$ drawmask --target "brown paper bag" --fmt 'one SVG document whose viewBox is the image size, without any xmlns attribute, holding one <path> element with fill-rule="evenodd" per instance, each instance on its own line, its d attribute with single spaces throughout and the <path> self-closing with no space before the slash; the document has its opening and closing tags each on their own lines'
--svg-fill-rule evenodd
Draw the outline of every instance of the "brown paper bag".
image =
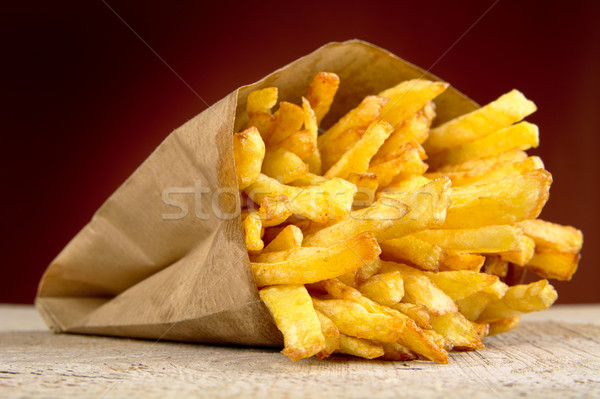
<svg viewBox="0 0 600 399">
<path fill-rule="evenodd" d="M 339 74 L 341 83 L 332 108 L 322 124 L 326 127 L 360 102 L 364 96 L 377 93 L 404 80 L 415 78 L 440 79 L 374 45 L 356 40 L 341 43 L 331 43 L 269 75 L 257 83 L 238 89 L 170 134 L 142 164 L 100 208 L 89 223 L 80 231 L 49 266 L 40 283 L 35 305 L 53 331 L 198 342 L 272 346 L 282 345 L 282 339 L 267 310 L 260 301 L 250 269 L 239 214 L 239 199 L 233 159 L 232 134 L 244 127 L 246 99 L 250 91 L 271 86 L 279 87 L 279 100 L 299 103 L 313 77 L 322 70 Z M 478 105 L 450 87 L 436 102 L 439 122 L 475 109 Z"/>
</svg>

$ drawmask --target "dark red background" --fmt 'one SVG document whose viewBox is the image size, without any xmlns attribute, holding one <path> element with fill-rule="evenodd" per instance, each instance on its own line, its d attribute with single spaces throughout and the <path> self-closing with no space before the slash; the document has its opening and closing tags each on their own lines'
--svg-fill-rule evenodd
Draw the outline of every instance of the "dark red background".
<svg viewBox="0 0 600 399">
<path fill-rule="evenodd" d="M 2 214 L 0 302 L 32 303 L 39 278 L 47 265 L 118 185 L 141 163 L 169 132 L 239 86 L 253 81 L 330 41 L 358 38 L 377 44 L 418 65 L 428 69 L 483 104 L 516 87 L 536 102 L 540 110 L 529 119 L 541 127 L 541 149 L 537 150 L 554 176 L 551 199 L 541 216 L 552 221 L 575 225 L 584 231 L 586 242 L 580 269 L 570 283 L 557 283 L 561 302 L 600 302 L 598 175 L 600 120 L 600 3 L 596 1 L 546 1 L 534 2 L 500 1 L 469 31 L 494 1 L 455 2 L 351 1 L 333 3 L 317 2 L 225 2 L 206 5 L 179 2 L 109 1 L 110 5 L 205 101 L 197 97 L 101 0 L 66 3 L 60 2 L 1 6 L 2 73 Z"/>
</svg>

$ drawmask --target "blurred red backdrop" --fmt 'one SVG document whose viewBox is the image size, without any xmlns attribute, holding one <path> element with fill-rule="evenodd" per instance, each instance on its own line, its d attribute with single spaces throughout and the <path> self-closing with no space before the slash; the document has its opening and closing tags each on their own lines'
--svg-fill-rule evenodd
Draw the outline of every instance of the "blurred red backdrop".
<svg viewBox="0 0 600 399">
<path fill-rule="evenodd" d="M 108 0 L 115 12 L 203 98 L 199 99 L 102 1 L 62 3 L 46 2 L 4 5 L 0 24 L 2 47 L 2 119 L 4 126 L 2 153 L 3 211 L 0 292 L 0 302 L 31 303 L 44 268 L 91 217 L 94 211 L 172 130 L 236 88 L 252 82 L 328 42 L 359 38 L 376 44 L 444 78 L 479 103 L 485 103 L 516 87 L 537 103 L 539 111 L 528 119 L 541 127 L 541 148 L 537 151 L 555 177 L 550 200 L 541 216 L 549 220 L 574 225 L 584 230 L 586 242 L 580 269 L 570 283 L 557 283 L 561 302 L 600 302 L 599 235 L 598 137 L 600 130 L 600 26 L 597 21 L 600 5 L 597 1 L 562 2 L 558 1 L 521 2 L 503 1 L 444 2 L 366 1 L 280 3 L 276 2 L 159 2 Z"/>
</svg>

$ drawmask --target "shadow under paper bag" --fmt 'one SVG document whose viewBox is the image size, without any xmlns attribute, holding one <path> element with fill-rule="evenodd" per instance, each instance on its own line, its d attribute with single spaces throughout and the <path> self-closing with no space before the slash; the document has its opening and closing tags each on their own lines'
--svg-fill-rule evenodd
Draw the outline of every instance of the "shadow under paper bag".
<svg viewBox="0 0 600 399">
<path fill-rule="evenodd" d="M 97 211 L 90 222 L 74 237 L 47 269 L 39 285 L 36 307 L 52 331 L 194 342 L 259 346 L 282 346 L 283 340 L 266 308 L 260 300 L 253 278 L 245 246 L 240 217 L 218 217 L 213 209 L 214 193 L 218 192 L 221 213 L 235 214 L 238 206 L 232 139 L 233 133 L 242 129 L 247 120 L 245 113 L 247 95 L 254 90 L 275 85 L 279 90 L 279 101 L 300 102 L 314 76 L 321 71 L 333 72 L 339 75 L 341 82 L 332 107 L 321 125 L 326 128 L 368 95 L 375 94 L 404 80 L 416 78 L 440 79 L 380 48 L 359 40 L 330 43 L 276 71 L 254 84 L 239 88 L 171 133 Z M 436 124 L 476 109 L 478 105 L 451 87 L 436 99 L 437 113 Z M 165 191 L 187 212 L 182 218 L 164 218 L 174 209 L 162 199 Z M 201 187 L 207 196 L 196 202 L 193 187 Z"/>
</svg>

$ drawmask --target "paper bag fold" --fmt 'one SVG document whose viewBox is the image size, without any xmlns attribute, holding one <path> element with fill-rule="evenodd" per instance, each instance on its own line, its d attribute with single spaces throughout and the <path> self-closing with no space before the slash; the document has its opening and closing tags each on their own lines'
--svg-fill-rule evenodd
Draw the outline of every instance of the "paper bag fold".
<svg viewBox="0 0 600 399">
<path fill-rule="evenodd" d="M 404 80 L 415 78 L 440 79 L 382 49 L 357 39 L 341 43 L 330 43 L 278 70 L 252 85 L 241 87 L 171 133 L 128 179 L 118 188 L 49 266 L 40 283 L 36 304 L 45 321 L 53 331 L 212 343 L 270 346 L 281 345 L 282 339 L 265 307 L 260 301 L 250 270 L 242 233 L 232 148 L 232 135 L 246 124 L 245 108 L 248 92 L 265 87 L 278 86 L 280 100 L 299 103 L 314 75 L 321 71 L 334 72 L 340 76 L 341 84 L 330 112 L 321 125 L 326 127 L 360 102 L 364 96 L 377 93 Z M 478 106 L 453 88 L 449 89 L 437 99 L 438 123 L 474 109 Z"/>
</svg>

